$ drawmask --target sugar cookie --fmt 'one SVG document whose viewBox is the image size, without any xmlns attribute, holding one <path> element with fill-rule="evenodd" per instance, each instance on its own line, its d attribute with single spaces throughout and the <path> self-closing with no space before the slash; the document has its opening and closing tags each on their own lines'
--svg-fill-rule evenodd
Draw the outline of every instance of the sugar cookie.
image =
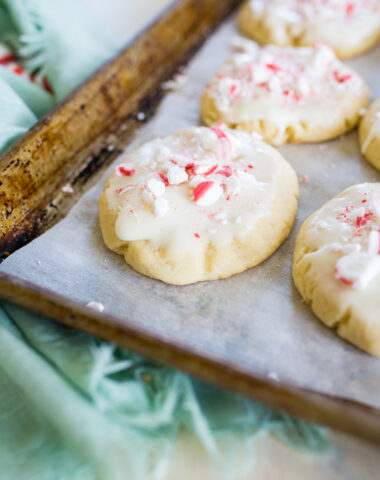
<svg viewBox="0 0 380 480">
<path fill-rule="evenodd" d="M 378 98 L 369 108 L 362 120 L 359 127 L 359 139 L 361 148 L 361 152 L 365 155 L 366 159 L 376 168 L 380 171 L 380 98 Z"/>
<path fill-rule="evenodd" d="M 293 277 L 296 287 L 317 316 L 328 326 L 336 329 L 339 335 L 361 348 L 374 355 L 380 356 L 380 183 L 364 183 L 349 188 L 328 202 L 306 220 L 301 228 L 296 241 L 293 264 Z"/>
<path fill-rule="evenodd" d="M 376 44 L 380 36 L 380 5 L 378 0 L 251 0 L 244 4 L 239 13 L 239 26 L 242 33 L 263 44 L 275 44 L 281 46 L 310 46 L 317 42 L 323 42 L 330 46 L 339 58 L 346 58 L 361 54 Z"/>
<path fill-rule="evenodd" d="M 287 237 L 294 220 L 297 207 L 298 185 L 295 172 L 279 153 L 254 135 L 230 130 L 221 125 L 210 128 L 202 127 L 188 128 L 174 135 L 149 142 L 127 156 L 123 164 L 119 165 L 107 181 L 99 201 L 100 224 L 105 243 L 112 250 L 124 256 L 127 263 L 140 273 L 174 284 L 184 284 L 227 277 L 256 265 L 273 253 Z"/>
<path fill-rule="evenodd" d="M 208 84 L 202 98 L 201 107 L 203 120 L 207 126 L 223 120 L 229 127 L 258 132 L 262 135 L 264 140 L 274 145 L 278 145 L 288 142 L 314 142 L 326 140 L 336 137 L 352 129 L 358 123 L 360 110 L 368 104 L 369 92 L 361 78 L 337 59 L 330 48 L 322 45 L 302 48 L 268 46 L 260 49 L 255 42 L 240 38 L 235 41 L 235 52 Z"/>
</svg>

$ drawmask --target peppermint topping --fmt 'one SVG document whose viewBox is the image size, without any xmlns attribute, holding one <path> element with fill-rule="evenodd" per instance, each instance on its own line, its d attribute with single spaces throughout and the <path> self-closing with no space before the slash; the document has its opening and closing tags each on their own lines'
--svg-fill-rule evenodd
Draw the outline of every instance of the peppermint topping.
<svg viewBox="0 0 380 480">
<path fill-rule="evenodd" d="M 336 201 L 342 204 L 331 214 L 335 214 L 335 220 L 338 224 L 333 227 L 339 232 L 339 242 L 330 243 L 331 251 L 340 255 L 335 266 L 335 277 L 346 285 L 359 290 L 367 288 L 375 277 L 380 273 L 380 185 L 376 184 L 364 184 L 358 186 L 352 201 L 345 201 L 344 205 L 338 196 Z M 326 232 L 332 231 L 329 223 L 324 220 L 316 222 L 319 231 Z M 342 199 L 347 198 L 342 194 Z"/>
<path fill-rule="evenodd" d="M 352 75 L 348 73 L 346 74 L 341 74 L 338 70 L 334 70 L 334 72 L 333 72 L 335 80 L 339 83 L 343 83 L 351 79 L 352 77 Z"/>
<path fill-rule="evenodd" d="M 145 189 L 142 192 L 142 198 L 145 203 L 149 205 L 154 203 L 154 198 L 153 194 L 149 192 Z"/>
<path fill-rule="evenodd" d="M 118 166 L 116 169 L 116 174 L 119 176 L 131 176 L 135 173 L 135 169 L 129 164 L 125 164 Z"/>
<path fill-rule="evenodd" d="M 201 206 L 208 206 L 214 203 L 222 196 L 223 192 L 222 188 L 216 183 L 212 181 L 206 181 L 198 184 L 195 188 L 193 192 L 194 202 Z"/>
<path fill-rule="evenodd" d="M 228 172 L 229 174 L 224 176 L 228 177 L 224 180 L 224 186 L 228 195 L 237 195 L 239 192 L 241 187 L 241 183 L 236 175 L 233 175 Z"/>
<path fill-rule="evenodd" d="M 313 47 L 278 47 L 271 45 L 260 48 L 253 42 L 244 39 L 239 48 L 207 85 L 208 92 L 215 100 L 219 109 L 225 113 L 236 108 L 237 112 L 246 107 L 246 103 L 266 98 L 278 101 L 281 108 L 291 111 L 296 104 L 306 102 L 310 100 L 328 97 L 334 99 L 338 93 L 348 90 L 360 95 L 365 87 L 363 81 L 336 58 L 334 52 L 327 46 L 318 44 Z M 222 143 L 224 139 L 223 135 L 217 128 L 212 129 Z M 226 156 L 229 152 L 227 141 L 223 146 Z M 250 116 L 255 117 L 254 112 L 250 112 Z"/>
<path fill-rule="evenodd" d="M 304 21 L 324 21 L 328 22 L 341 21 L 352 21 L 365 18 L 374 13 L 379 11 L 379 3 L 375 0 L 300 0 L 251 0 L 251 8 L 257 14 L 263 14 L 263 12 L 268 11 L 273 15 L 281 18 L 291 23 L 298 24 Z"/>
<path fill-rule="evenodd" d="M 154 179 L 156 178 L 152 178 L 147 181 L 147 188 L 150 193 L 156 197 L 158 197 L 162 196 L 165 192 L 165 183 L 159 180 Z"/>
<path fill-rule="evenodd" d="M 137 186 L 135 185 L 128 185 L 128 186 L 121 188 L 117 189 L 115 192 L 117 196 L 118 196 L 122 195 L 128 191 L 129 191 L 135 188 Z"/>
<path fill-rule="evenodd" d="M 165 198 L 159 198 L 154 201 L 154 212 L 156 216 L 161 217 L 162 217 L 168 212 L 169 208 L 169 204 L 167 199 Z"/>
<path fill-rule="evenodd" d="M 104 310 L 104 305 L 100 302 L 95 301 L 91 301 L 86 304 L 87 308 L 88 307 L 99 312 L 103 312 Z"/>
<path fill-rule="evenodd" d="M 254 227 L 257 218 L 270 212 L 267 207 L 273 194 L 272 180 L 279 173 L 278 158 L 273 153 L 272 148 L 248 133 L 231 130 L 221 124 L 210 128 L 202 127 L 193 127 L 164 139 L 158 139 L 148 143 L 128 156 L 125 162 L 116 168 L 108 192 L 118 209 L 118 216 L 115 225 L 116 236 L 124 240 L 135 240 L 151 238 L 153 232 L 170 243 L 174 237 L 181 236 L 182 240 L 202 242 L 217 241 L 221 237 L 244 235 Z M 261 182 L 256 179 L 256 169 L 266 182 Z M 261 165 L 259 169 L 254 168 L 256 164 Z"/>
<path fill-rule="evenodd" d="M 167 177 L 164 173 L 160 172 L 158 173 L 160 174 L 158 174 L 161 180 L 164 184 L 166 186 L 170 185 L 169 184 L 168 178 Z"/>
<path fill-rule="evenodd" d="M 219 124 L 215 127 L 211 127 L 210 130 L 214 132 L 218 139 L 220 143 L 221 151 L 221 156 L 224 161 L 230 161 L 230 160 L 232 156 L 232 152 L 231 143 L 229 139 L 222 129 L 223 128 L 223 124 Z"/>
<path fill-rule="evenodd" d="M 185 169 L 180 167 L 175 166 L 169 168 L 167 176 L 169 185 L 177 185 L 185 182 L 188 181 L 188 176 Z"/>
<path fill-rule="evenodd" d="M 195 168 L 195 171 L 197 175 L 202 175 L 207 176 L 213 173 L 218 167 L 218 165 L 213 165 L 213 166 L 205 164 L 206 165 L 201 165 Z"/>
<path fill-rule="evenodd" d="M 232 167 L 229 165 L 225 165 L 219 170 L 215 173 L 222 175 L 226 177 L 230 177 L 234 172 Z"/>
<path fill-rule="evenodd" d="M 74 191 L 71 185 L 71 184 L 67 183 L 69 184 L 64 185 L 61 190 L 63 191 L 61 192 L 68 193 L 73 193 Z"/>
<path fill-rule="evenodd" d="M 355 288 L 361 290 L 365 289 L 380 271 L 380 256 L 378 255 L 374 256 L 366 252 L 359 252 L 357 253 L 353 253 L 343 256 L 337 261 L 335 271 L 335 277 L 347 285 Z"/>
</svg>

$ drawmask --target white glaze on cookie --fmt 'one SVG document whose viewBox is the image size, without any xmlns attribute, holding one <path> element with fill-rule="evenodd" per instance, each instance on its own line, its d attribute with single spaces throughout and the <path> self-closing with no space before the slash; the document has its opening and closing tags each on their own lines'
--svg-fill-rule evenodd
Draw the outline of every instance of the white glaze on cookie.
<svg viewBox="0 0 380 480">
<path fill-rule="evenodd" d="M 312 45 L 317 41 L 321 41 L 331 46 L 338 54 L 344 57 L 357 54 L 371 46 L 378 36 L 380 25 L 380 2 L 376 0 L 251 0 L 248 5 L 250 10 L 246 10 L 256 23 L 251 25 L 253 38 L 255 38 L 254 24 L 259 29 L 264 28 L 271 32 L 271 42 L 280 45 L 287 45 L 291 44 L 301 46 Z"/>
<path fill-rule="evenodd" d="M 346 22 L 365 21 L 373 15 L 379 12 L 380 6 L 378 0 L 251 0 L 250 3 L 252 10 L 257 13 L 261 13 L 265 11 L 269 11 L 274 15 L 293 23 L 296 25 L 306 20 L 313 22 L 317 21 L 334 22 Z"/>
<path fill-rule="evenodd" d="M 276 151 L 255 135 L 229 130 L 221 124 L 212 128 L 200 127 L 189 128 L 171 136 L 149 142 L 128 156 L 127 162 L 115 168 L 115 175 L 110 178 L 105 194 L 111 207 L 119 210 L 114 231 L 121 241 L 149 240 L 156 248 L 162 247 L 169 251 L 188 251 L 212 242 L 217 246 L 229 243 L 235 238 L 242 238 L 253 229 L 259 219 L 270 214 L 269 208 L 277 187 L 277 183 L 284 161 Z"/>
<path fill-rule="evenodd" d="M 238 125 L 251 122 L 262 122 L 275 127 L 277 131 L 276 138 L 272 139 L 273 144 L 281 143 L 286 136 L 286 129 L 292 127 L 299 135 L 302 141 L 302 131 L 324 129 L 328 130 L 330 125 L 332 130 L 340 123 L 351 109 L 351 104 L 360 103 L 360 99 L 367 90 L 366 86 L 360 77 L 340 62 L 329 47 L 323 45 L 301 48 L 268 46 L 260 49 L 255 42 L 243 39 L 236 39 L 233 45 L 236 52 L 222 67 L 206 87 L 206 94 L 213 99 L 221 117 L 229 125 Z M 359 116 L 358 112 L 352 114 Z"/>
<path fill-rule="evenodd" d="M 308 236 L 312 241 L 313 257 L 318 257 L 318 263 L 331 262 L 330 275 L 335 277 L 340 285 L 348 289 L 365 290 L 370 287 L 380 292 L 380 184 L 361 184 L 348 189 L 341 195 L 327 203 L 313 218 L 309 226 Z"/>
</svg>

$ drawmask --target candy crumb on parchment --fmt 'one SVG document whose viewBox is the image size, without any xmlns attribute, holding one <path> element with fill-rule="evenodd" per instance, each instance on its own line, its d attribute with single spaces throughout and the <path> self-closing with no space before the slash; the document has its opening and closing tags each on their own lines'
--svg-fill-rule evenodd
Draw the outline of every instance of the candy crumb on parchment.
<svg viewBox="0 0 380 480">
<path fill-rule="evenodd" d="M 99 312 L 103 312 L 104 310 L 104 306 L 101 302 L 93 301 L 89 301 L 86 306 L 90 308 Z"/>
<path fill-rule="evenodd" d="M 61 190 L 62 190 L 63 193 L 73 193 L 74 191 L 71 185 L 71 184 L 67 183 L 69 184 L 64 185 Z"/>
</svg>

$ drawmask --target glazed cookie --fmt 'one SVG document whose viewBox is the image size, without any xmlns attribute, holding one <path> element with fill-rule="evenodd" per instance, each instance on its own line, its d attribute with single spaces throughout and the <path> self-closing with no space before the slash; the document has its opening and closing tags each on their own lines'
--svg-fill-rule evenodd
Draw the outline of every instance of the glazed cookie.
<svg viewBox="0 0 380 480">
<path fill-rule="evenodd" d="M 326 140 L 336 137 L 353 128 L 358 123 L 360 110 L 368 104 L 368 89 L 360 77 L 338 60 L 330 48 L 322 45 L 302 48 L 268 46 L 260 49 L 255 42 L 239 38 L 233 43 L 236 51 L 207 85 L 201 101 L 202 118 L 206 125 L 210 125 L 218 121 L 223 121 L 231 127 L 260 133 L 266 141 L 274 145 L 279 145 L 288 142 L 314 142 Z"/>
<path fill-rule="evenodd" d="M 145 275 L 178 285 L 227 277 L 247 269 L 261 262 L 274 252 L 287 237 L 294 220 L 297 208 L 298 185 L 295 172 L 278 152 L 255 136 L 227 129 L 222 124 L 211 128 L 201 127 L 188 128 L 174 135 L 149 142 L 125 158 L 125 162 L 117 167 L 106 183 L 99 201 L 100 224 L 105 243 L 112 250 L 124 256 L 126 261 L 132 268 Z"/>
<path fill-rule="evenodd" d="M 380 171 L 380 98 L 378 98 L 370 107 L 360 123 L 359 132 L 359 139 L 361 148 L 361 152 L 365 155 L 366 159 L 376 168 Z"/>
<path fill-rule="evenodd" d="M 346 58 L 361 54 L 376 44 L 380 36 L 380 5 L 379 0 L 250 0 L 241 7 L 238 21 L 242 33 L 263 44 L 273 44 L 281 46 L 310 46 L 317 42 L 323 42 L 330 46 L 339 58 Z"/>
<path fill-rule="evenodd" d="M 350 187 L 327 203 L 305 221 L 301 228 L 296 241 L 293 264 L 293 279 L 298 290 L 317 316 L 328 326 L 336 329 L 339 335 L 361 348 L 374 355 L 380 356 L 380 183 L 366 183 Z"/>
</svg>

